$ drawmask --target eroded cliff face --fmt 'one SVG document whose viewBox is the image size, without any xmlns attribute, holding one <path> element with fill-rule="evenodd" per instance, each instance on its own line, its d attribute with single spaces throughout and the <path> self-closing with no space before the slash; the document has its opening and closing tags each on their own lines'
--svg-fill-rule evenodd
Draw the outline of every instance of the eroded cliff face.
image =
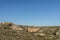
<svg viewBox="0 0 60 40">
<path fill-rule="evenodd" d="M 41 37 L 45 40 L 60 40 L 60 26 L 47 27 L 35 27 L 27 26 L 19 25 L 21 26 L 8 22 L 2 22 L 4 23 L 0 23 L 0 29 L 4 30 L 6 29 L 11 30 L 13 30 L 18 32 L 21 31 L 19 32 L 24 31 L 31 33 L 36 36 L 39 36 L 41 39 Z M 1 31 L 2 30 L 0 30 L 0 31 Z"/>
</svg>

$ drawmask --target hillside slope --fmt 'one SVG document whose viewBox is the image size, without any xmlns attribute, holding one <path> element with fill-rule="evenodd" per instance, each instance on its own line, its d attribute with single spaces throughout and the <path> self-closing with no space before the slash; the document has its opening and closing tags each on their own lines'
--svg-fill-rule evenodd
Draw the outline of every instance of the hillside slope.
<svg viewBox="0 0 60 40">
<path fill-rule="evenodd" d="M 13 23 L 7 22 L 2 22 L 4 23 L 0 23 L 0 40 L 60 40 L 60 26 L 47 27 L 36 27 L 32 26 L 34 27 L 30 26 L 17 25 Z"/>
<path fill-rule="evenodd" d="M 14 29 L 10 28 L 11 26 L 3 24 L 0 24 L 0 40 L 44 40 L 44 39 L 37 36 L 33 35 L 34 34 L 23 30 L 19 31 L 20 30 L 12 30 Z"/>
</svg>

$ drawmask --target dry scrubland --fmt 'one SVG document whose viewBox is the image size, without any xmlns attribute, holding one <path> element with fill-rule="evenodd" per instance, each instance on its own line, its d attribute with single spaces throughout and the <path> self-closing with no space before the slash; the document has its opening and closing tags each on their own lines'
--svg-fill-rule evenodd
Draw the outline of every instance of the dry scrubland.
<svg viewBox="0 0 60 40">
<path fill-rule="evenodd" d="M 50 27 L 51 26 L 47 27 L 40 27 L 28 26 L 24 25 L 26 26 L 22 25 L 18 25 L 10 22 L 4 22 L 0 23 L 0 40 L 60 40 L 60 26 L 52 26 Z"/>
</svg>

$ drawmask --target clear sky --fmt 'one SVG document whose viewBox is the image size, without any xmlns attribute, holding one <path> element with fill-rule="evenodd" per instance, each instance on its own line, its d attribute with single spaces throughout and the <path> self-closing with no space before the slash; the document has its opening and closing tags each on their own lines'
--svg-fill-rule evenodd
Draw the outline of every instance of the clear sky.
<svg viewBox="0 0 60 40">
<path fill-rule="evenodd" d="M 5 22 L 3 21 L 12 22 L 18 24 L 26 25 L 30 25 L 43 26 L 50 26 L 54 25 L 57 26 L 55 25 L 59 26 L 60 24 L 60 0 L 0 0 L 0 22 Z"/>
</svg>

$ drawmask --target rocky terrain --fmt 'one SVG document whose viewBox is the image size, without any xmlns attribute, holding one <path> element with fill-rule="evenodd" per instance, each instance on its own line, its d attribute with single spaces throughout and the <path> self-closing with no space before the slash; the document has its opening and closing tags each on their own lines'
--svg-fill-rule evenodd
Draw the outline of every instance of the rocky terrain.
<svg viewBox="0 0 60 40">
<path fill-rule="evenodd" d="M 60 26 L 51 26 L 45 27 L 47 26 L 41 27 L 28 26 L 24 25 L 26 26 L 22 25 L 18 25 L 11 22 L 3 22 L 1 23 L 0 24 L 0 40 L 60 40 Z"/>
</svg>

